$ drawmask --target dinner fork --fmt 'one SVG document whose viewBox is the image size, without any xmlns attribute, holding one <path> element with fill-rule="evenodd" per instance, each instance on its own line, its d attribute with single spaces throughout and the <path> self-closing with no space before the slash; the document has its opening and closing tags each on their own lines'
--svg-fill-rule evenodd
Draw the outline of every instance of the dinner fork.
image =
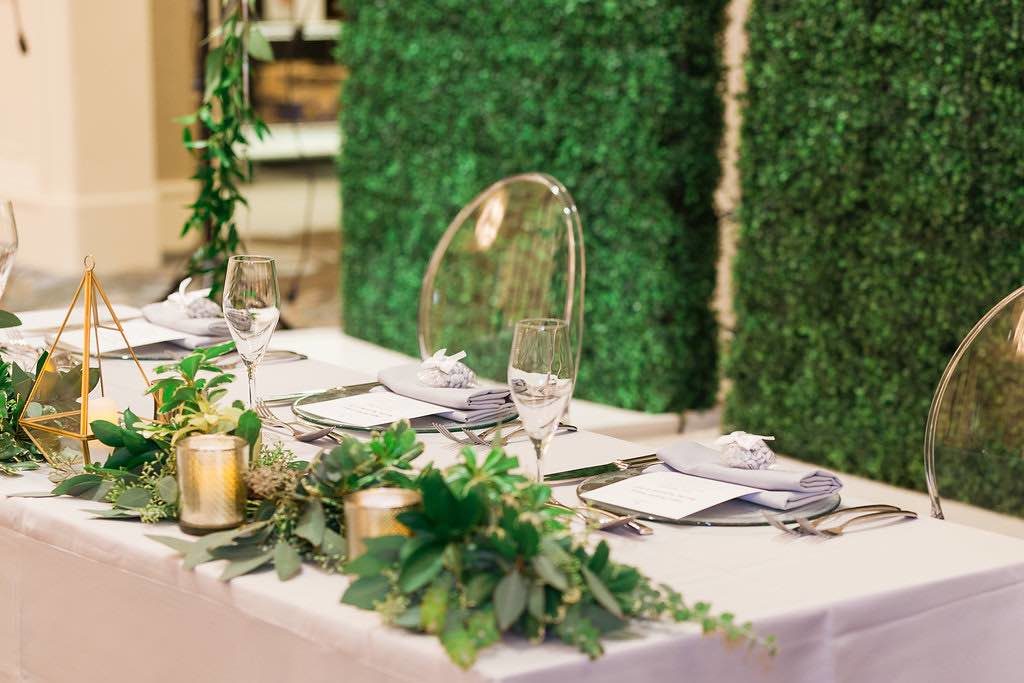
<svg viewBox="0 0 1024 683">
<path fill-rule="evenodd" d="M 569 511 L 586 522 L 595 523 L 598 529 L 604 531 L 619 528 L 626 528 L 640 535 L 650 535 L 654 533 L 653 528 L 640 522 L 633 515 L 618 515 L 612 512 L 588 506 L 578 507 L 572 507 L 550 498 L 547 503 L 550 506 Z M 603 522 L 595 521 L 595 517 L 602 517 L 608 520 Z"/>
<path fill-rule="evenodd" d="M 817 526 L 828 520 L 851 513 L 876 512 L 898 512 L 902 510 L 896 506 L 885 504 L 872 504 L 838 509 L 817 518 L 809 524 Z M 801 537 L 811 534 L 797 524 L 793 526 L 787 526 L 781 520 L 784 515 L 772 514 L 762 510 L 762 515 L 770 525 L 790 535 Z"/>
<path fill-rule="evenodd" d="M 890 518 L 896 518 L 917 519 L 917 513 L 912 511 L 904 510 L 886 511 L 867 514 L 855 517 L 839 525 L 825 529 L 821 529 L 810 523 L 806 518 L 796 517 L 798 525 L 808 533 L 825 538 L 833 538 L 842 535 L 848 526 Z"/>
<path fill-rule="evenodd" d="M 489 438 L 492 434 L 496 433 L 501 425 L 499 425 L 475 434 L 472 430 L 464 429 L 464 433 L 478 445 L 492 446 L 494 439 Z M 497 445 L 504 446 L 515 436 L 521 433 L 525 432 L 525 428 L 521 426 L 511 431 L 502 435 Z M 564 434 L 578 431 L 577 427 L 572 424 L 561 423 L 554 434 Z"/>
<path fill-rule="evenodd" d="M 341 443 L 340 438 L 333 433 L 333 427 L 319 428 L 310 429 L 311 425 L 301 421 L 286 421 L 278 417 L 261 398 L 256 404 L 255 411 L 262 421 L 270 426 L 275 426 L 289 430 L 296 440 L 302 442 L 311 442 L 323 438 L 327 438 L 336 443 Z M 301 425 L 307 429 L 300 429 L 293 425 Z"/>
<path fill-rule="evenodd" d="M 471 438 L 458 437 L 446 427 L 440 423 L 434 422 L 431 426 L 439 433 L 450 440 L 460 444 L 472 446 L 479 445 L 479 442 L 475 441 Z M 468 430 L 464 430 L 465 434 L 469 434 Z"/>
</svg>

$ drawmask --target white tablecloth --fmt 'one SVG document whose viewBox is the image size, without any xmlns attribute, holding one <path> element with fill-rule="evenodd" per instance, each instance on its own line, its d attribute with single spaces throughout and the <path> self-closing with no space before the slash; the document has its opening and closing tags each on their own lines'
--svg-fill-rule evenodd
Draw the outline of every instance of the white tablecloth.
<svg viewBox="0 0 1024 683">
<path fill-rule="evenodd" d="M 300 576 L 284 584 L 268 572 L 221 583 L 217 563 L 186 572 L 174 552 L 144 537 L 145 533 L 178 534 L 175 526 L 91 519 L 85 509 L 98 505 L 74 499 L 8 498 L 7 493 L 50 488 L 42 472 L 0 481 L 0 681 L 418 681 L 500 680 L 505 681 L 765 681 L 823 683 L 834 681 L 976 682 L 1018 680 L 1024 667 L 1018 632 L 1024 621 L 1024 542 L 930 518 L 852 534 L 837 540 L 791 539 L 769 528 L 701 528 L 660 525 L 652 538 L 607 534 L 614 556 L 681 590 L 691 600 L 710 600 L 717 610 L 729 610 L 779 638 L 780 652 L 774 660 L 701 637 L 693 626 L 661 624 L 636 626 L 628 635 L 606 641 L 607 654 L 595 663 L 560 643 L 537 647 L 512 639 L 484 652 L 474 669 L 464 673 L 451 664 L 436 640 L 384 627 L 375 614 L 338 604 L 347 579 L 305 567 Z M 366 379 L 366 374 L 309 362 L 264 367 L 259 374 L 261 392 L 272 393 L 307 385 L 327 386 Z M 549 470 L 644 452 L 637 446 L 584 433 L 557 437 Z M 451 462 L 457 449 L 431 434 L 425 459 Z M 132 384 L 122 364 L 107 374 L 116 395 Z M 559 487 L 557 496 L 572 501 L 572 487 Z M 131 400 L 137 411 L 146 410 L 146 401 Z"/>
</svg>

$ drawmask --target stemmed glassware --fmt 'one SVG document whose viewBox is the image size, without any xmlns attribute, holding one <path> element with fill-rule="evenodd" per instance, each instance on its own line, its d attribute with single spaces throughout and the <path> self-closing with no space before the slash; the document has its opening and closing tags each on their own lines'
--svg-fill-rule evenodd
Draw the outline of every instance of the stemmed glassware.
<svg viewBox="0 0 1024 683">
<path fill-rule="evenodd" d="M 249 384 L 249 406 L 255 408 L 255 372 L 266 351 L 280 316 L 278 283 L 274 259 L 266 256 L 238 255 L 230 258 L 228 263 L 223 294 L 223 312 L 238 353 L 246 367 Z"/>
<path fill-rule="evenodd" d="M 517 407 L 520 420 L 534 447 L 536 460 L 532 467 L 527 467 L 527 476 L 537 482 L 543 481 L 542 461 L 548 445 L 565 413 L 573 392 L 576 375 L 572 345 L 570 340 L 568 323 L 564 320 L 540 318 L 519 321 L 515 327 L 508 369 L 508 379 L 512 398 Z"/>
<path fill-rule="evenodd" d="M 3 296 L 14 262 L 18 246 L 18 237 L 14 215 L 12 202 L 8 200 L 0 200 L 0 299 Z"/>
</svg>

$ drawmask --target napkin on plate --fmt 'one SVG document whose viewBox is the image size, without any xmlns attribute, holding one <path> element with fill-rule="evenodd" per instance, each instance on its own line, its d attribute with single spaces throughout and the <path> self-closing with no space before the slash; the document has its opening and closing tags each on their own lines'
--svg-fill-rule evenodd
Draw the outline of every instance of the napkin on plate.
<svg viewBox="0 0 1024 683">
<path fill-rule="evenodd" d="M 687 474 L 765 490 L 743 496 L 743 500 L 775 509 L 786 510 L 801 506 L 828 497 L 841 489 L 842 483 L 834 473 L 816 468 L 801 470 L 763 469 L 745 469 L 730 467 L 721 463 L 721 454 L 717 451 L 692 441 L 678 441 L 660 448 L 656 453 L 666 467 Z"/>
<path fill-rule="evenodd" d="M 381 370 L 378 376 L 379 382 L 395 393 L 408 397 L 460 411 L 500 410 L 511 404 L 509 397 L 511 392 L 506 388 L 489 388 L 485 387 L 457 388 L 431 387 L 418 380 L 417 374 L 421 368 L 421 364 L 409 364 Z"/>
<path fill-rule="evenodd" d="M 179 344 L 188 348 L 195 348 L 216 343 L 229 338 L 230 334 L 226 321 L 222 318 L 217 317 L 203 318 L 191 318 L 177 303 L 169 301 L 147 304 L 141 308 L 144 317 L 151 323 L 172 329 L 184 333 L 183 340 L 175 340 Z"/>
</svg>

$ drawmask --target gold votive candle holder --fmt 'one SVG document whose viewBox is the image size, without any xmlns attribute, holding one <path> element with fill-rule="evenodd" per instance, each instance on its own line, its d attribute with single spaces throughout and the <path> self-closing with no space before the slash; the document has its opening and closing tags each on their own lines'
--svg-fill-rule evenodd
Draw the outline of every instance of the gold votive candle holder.
<svg viewBox="0 0 1024 683">
<path fill-rule="evenodd" d="M 395 488 L 374 488 L 357 492 L 346 497 L 344 503 L 345 522 L 348 556 L 350 560 L 362 555 L 366 549 L 365 540 L 371 538 L 396 535 L 411 536 L 411 531 L 397 520 L 400 513 L 418 508 L 421 504 L 422 498 L 418 492 L 409 489 Z"/>
<path fill-rule="evenodd" d="M 176 446 L 177 468 L 179 488 L 179 526 L 186 534 L 199 535 L 237 527 L 244 521 L 247 490 L 244 479 L 248 464 L 246 441 L 236 436 L 213 434 L 192 436 L 179 441 Z"/>
</svg>

